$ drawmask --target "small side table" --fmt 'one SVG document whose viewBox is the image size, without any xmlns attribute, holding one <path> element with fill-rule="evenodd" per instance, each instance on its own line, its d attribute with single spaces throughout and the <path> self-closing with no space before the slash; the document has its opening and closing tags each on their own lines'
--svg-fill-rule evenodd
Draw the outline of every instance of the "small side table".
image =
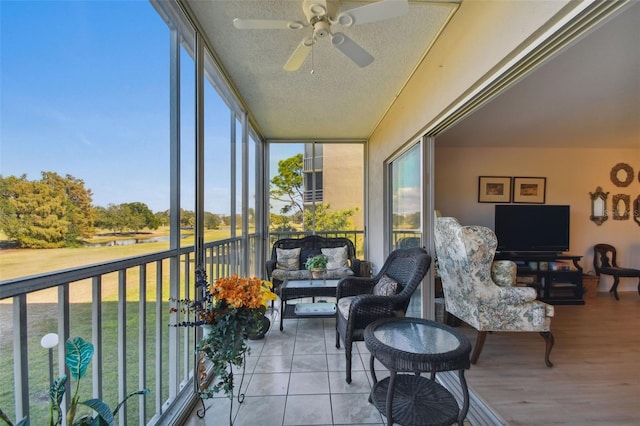
<svg viewBox="0 0 640 426">
<path fill-rule="evenodd" d="M 455 423 L 462 425 L 469 408 L 469 396 L 464 371 L 470 367 L 469 357 L 471 350 L 471 345 L 468 339 L 450 327 L 433 321 L 416 318 L 392 318 L 375 321 L 365 329 L 364 338 L 366 346 L 371 353 L 370 368 L 374 384 L 369 400 L 387 417 L 387 424 L 391 426 L 394 422 L 403 425 L 449 425 Z M 435 381 L 436 372 L 457 370 L 464 400 L 461 410 L 454 396 L 445 388 Z M 390 370 L 390 376 L 378 382 L 375 374 L 374 365 L 375 358 Z M 431 378 L 421 377 L 420 372 L 431 372 Z"/>
</svg>

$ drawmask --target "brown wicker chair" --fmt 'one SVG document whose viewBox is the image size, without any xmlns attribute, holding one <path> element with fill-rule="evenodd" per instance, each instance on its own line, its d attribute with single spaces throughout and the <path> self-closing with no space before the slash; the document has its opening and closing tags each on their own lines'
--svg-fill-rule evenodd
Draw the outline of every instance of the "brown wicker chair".
<svg viewBox="0 0 640 426">
<path fill-rule="evenodd" d="M 374 278 L 352 277 L 342 278 L 337 287 L 336 300 L 340 308 L 340 299 L 348 297 L 352 298 L 348 306 L 348 312 L 346 316 L 338 308 L 336 326 L 336 348 L 340 348 L 340 338 L 344 342 L 346 359 L 346 382 L 351 384 L 352 346 L 354 341 L 363 341 L 366 326 L 379 319 L 404 315 L 409 304 L 411 296 L 421 282 L 428 271 L 431 263 L 431 258 L 423 248 L 412 248 L 410 249 L 399 249 L 392 252 L 387 259 L 378 274 Z M 397 282 L 397 289 L 395 295 L 389 296 L 377 296 L 373 294 L 374 287 L 385 275 Z"/>
<path fill-rule="evenodd" d="M 596 244 L 594 247 L 594 255 L 593 262 L 595 271 L 597 276 L 604 275 L 609 275 L 613 277 L 614 281 L 610 290 L 609 290 L 614 296 L 616 300 L 619 300 L 617 289 L 621 277 L 631 278 L 636 277 L 638 278 L 638 291 L 640 295 L 640 269 L 624 268 L 617 265 L 617 254 L 614 246 L 607 244 Z"/>
</svg>

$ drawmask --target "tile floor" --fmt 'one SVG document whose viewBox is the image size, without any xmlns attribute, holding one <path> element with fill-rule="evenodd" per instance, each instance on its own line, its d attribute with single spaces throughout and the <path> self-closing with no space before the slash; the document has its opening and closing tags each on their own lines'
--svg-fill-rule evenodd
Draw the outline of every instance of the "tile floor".
<svg viewBox="0 0 640 426">
<path fill-rule="evenodd" d="M 349 425 L 386 425 L 386 420 L 368 400 L 372 382 L 368 371 L 369 355 L 363 342 L 356 342 L 353 352 L 352 383 L 348 385 L 345 380 L 345 355 L 343 347 L 335 349 L 335 319 L 284 319 L 284 332 L 279 332 L 279 319 L 276 311 L 276 317 L 266 337 L 262 340 L 250 341 L 251 353 L 247 359 L 246 372 L 241 388 L 246 397 L 241 405 L 234 399 L 232 413 L 233 425 L 240 426 Z M 186 426 L 217 425 L 229 425 L 229 398 L 222 397 L 204 400 L 206 413 L 203 419 L 194 412 Z M 377 364 L 376 373 L 379 380 L 389 375 L 381 365 Z"/>
</svg>

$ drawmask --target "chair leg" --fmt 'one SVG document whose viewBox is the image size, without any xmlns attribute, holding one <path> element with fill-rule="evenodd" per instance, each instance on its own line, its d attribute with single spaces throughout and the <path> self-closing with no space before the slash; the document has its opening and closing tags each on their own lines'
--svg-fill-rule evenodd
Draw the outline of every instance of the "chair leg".
<svg viewBox="0 0 640 426">
<path fill-rule="evenodd" d="M 346 367 L 346 383 L 349 384 L 352 382 L 351 372 L 352 362 L 352 346 L 351 342 L 345 341 L 345 345 Z"/>
<path fill-rule="evenodd" d="M 552 367 L 553 365 L 549 359 L 550 353 L 554 345 L 554 338 L 551 332 L 540 332 L 540 334 L 544 339 L 546 344 L 545 355 L 545 363 L 547 367 Z"/>
<path fill-rule="evenodd" d="M 616 300 L 619 300 L 619 295 L 618 297 L 617 289 L 619 282 L 619 278 L 618 276 L 614 276 L 614 282 L 609 292 L 613 294 Z"/>
<path fill-rule="evenodd" d="M 638 285 L 638 292 L 640 295 L 640 278 L 639 276 Z"/>
<path fill-rule="evenodd" d="M 483 348 L 485 340 L 487 335 L 487 331 L 478 331 L 478 332 L 475 345 L 470 360 L 471 364 L 476 364 L 477 361 Z"/>
<path fill-rule="evenodd" d="M 335 345 L 338 350 L 340 347 L 340 335 L 337 326 L 336 327 L 336 336 Z"/>
</svg>

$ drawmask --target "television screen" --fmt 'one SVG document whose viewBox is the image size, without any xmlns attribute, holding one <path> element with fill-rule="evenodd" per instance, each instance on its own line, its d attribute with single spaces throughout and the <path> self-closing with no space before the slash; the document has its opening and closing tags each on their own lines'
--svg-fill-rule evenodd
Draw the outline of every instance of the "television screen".
<svg viewBox="0 0 640 426">
<path fill-rule="evenodd" d="M 495 232 L 498 242 L 497 251 L 514 252 L 553 252 L 557 253 L 569 251 L 570 223 L 570 206 L 564 205 L 495 205 Z"/>
</svg>

